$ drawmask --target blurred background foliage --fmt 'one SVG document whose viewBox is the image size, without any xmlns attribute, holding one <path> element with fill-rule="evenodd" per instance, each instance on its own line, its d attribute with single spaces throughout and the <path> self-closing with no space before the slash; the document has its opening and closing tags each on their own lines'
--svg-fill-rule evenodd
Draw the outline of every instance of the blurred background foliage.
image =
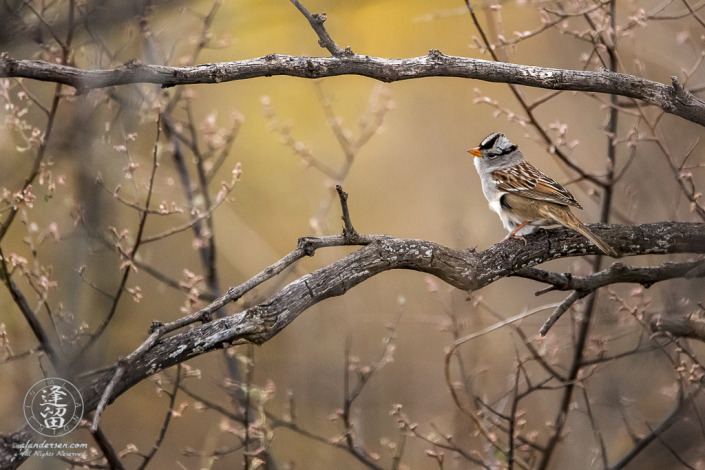
<svg viewBox="0 0 705 470">
<path fill-rule="evenodd" d="M 70 350 L 79 331 L 94 331 L 106 312 L 121 276 L 121 258 L 102 239 L 114 232 L 134 237 L 139 215 L 113 196 L 144 203 L 156 133 L 156 110 L 177 92 L 185 95 L 173 113 L 183 124 L 191 120 L 201 145 L 218 151 L 231 131 L 235 137 L 210 186 L 212 198 L 237 164 L 243 171 L 229 199 L 212 213 L 221 289 L 243 282 L 296 247 L 297 237 L 341 233 L 340 211 L 333 187 L 340 182 L 348 193 L 352 219 L 357 231 L 431 240 L 455 248 L 486 249 L 506 235 L 498 219 L 488 209 L 467 150 L 493 131 L 504 131 L 536 165 L 567 186 L 586 209 L 580 215 L 585 222 L 598 221 L 601 192 L 552 157 L 505 85 L 441 78 L 381 84 L 362 77 L 347 76 L 316 81 L 277 77 L 160 90 L 151 84 L 92 91 L 80 97 L 66 87 L 47 150 L 47 180 L 32 187 L 37 197 L 31 208 L 24 206 L 2 243 L 3 254 L 26 258 L 29 270 L 45 277 L 53 317 L 40 313 L 42 323 L 53 324 Z M 265 407 L 277 417 L 295 412 L 297 425 L 333 441 L 345 431 L 335 414 L 342 406 L 347 353 L 352 374 L 379 359 L 386 338 L 393 338 L 393 359 L 371 378 L 352 409 L 357 438 L 387 469 L 399 438 L 398 420 L 390 414 L 396 403 L 426 436 L 449 434 L 460 445 L 505 465 L 476 434 L 473 423 L 453 405 L 443 375 L 444 353 L 456 335 L 466 335 L 524 311 L 562 301 L 562 292 L 533 297 L 538 285 L 523 279 L 505 279 L 475 293 L 460 292 L 415 272 L 390 272 L 309 310 L 277 337 L 260 347 L 232 349 L 245 369 L 252 368 L 253 387 L 275 387 Z M 129 60 L 172 65 L 239 60 L 275 53 L 309 56 L 327 55 L 305 18 L 286 0 L 239 0 L 220 4 L 206 33 L 207 47 L 193 59 L 212 1 L 154 1 L 148 15 L 154 47 L 148 51 L 140 26 L 140 2 L 76 2 L 84 23 L 74 33 L 71 61 L 80 68 L 111 68 Z M 673 408 L 676 375 L 665 355 L 657 351 L 601 364 L 583 384 L 593 404 L 590 417 L 578 397 L 552 468 L 600 468 L 592 418 L 597 421 L 611 462 L 633 447 L 632 436 L 646 433 Z M 416 57 L 436 48 L 446 54 L 490 59 L 478 46 L 477 32 L 462 1 L 339 1 L 307 0 L 310 12 L 327 12 L 326 29 L 338 44 L 361 54 L 391 58 Z M 667 83 L 676 74 L 691 88 L 703 83 L 703 26 L 691 14 L 669 19 L 644 18 L 639 11 L 675 16 L 684 11 L 682 3 L 657 1 L 618 1 L 620 71 Z M 610 222 L 696 221 L 644 119 L 629 102 L 620 117 L 617 141 L 618 182 Z M 593 357 L 618 354 L 648 342 L 648 335 L 628 311 L 695 311 L 703 298 L 703 283 L 672 281 L 649 290 L 619 285 L 601 293 L 589 349 Z M 123 297 L 113 322 L 81 367 L 85 370 L 111 364 L 140 345 L 152 320 L 167 322 L 182 316 L 187 296 L 138 269 L 127 284 L 135 295 Z M 600 176 L 606 171 L 608 97 L 563 92 L 535 109 L 537 120 L 581 168 Z M 157 468 L 233 468 L 241 465 L 242 454 L 183 456 L 186 447 L 205 453 L 237 445 L 238 427 L 181 392 L 175 401 L 184 407 L 152 464 Z M 5 125 L 0 128 L 1 186 L 11 193 L 21 187 L 37 147 L 28 136 L 45 127 L 46 115 L 37 103 L 48 108 L 56 85 L 41 82 L 2 80 Z M 6 290 L 0 291 L 1 397 L 0 432 L 9 433 L 24 424 L 21 404 L 28 387 L 51 371 L 36 353 L 14 359 L 37 344 Z M 57 59 L 61 54 L 48 26 L 59 39 L 66 36 L 68 2 L 9 2 L 0 7 L 0 48 L 14 58 Z M 518 359 L 527 353 L 515 330 L 506 326 L 460 347 L 468 382 L 477 396 L 501 409 L 512 391 Z M 578 15 L 503 49 L 511 62 L 574 69 L 598 69 L 589 23 Z M 117 450 L 151 447 L 169 402 L 153 381 L 144 381 L 108 407 L 101 424 Z M 492 41 L 517 39 L 514 32 L 539 31 L 550 10 L 593 10 L 597 29 L 604 32 L 599 2 L 526 1 L 472 2 Z M 348 453 L 285 429 L 276 429 L 269 450 L 281 468 L 364 468 Z M 140 247 L 138 259 L 174 280 L 188 281 L 186 271 L 203 274 L 191 230 Z M 160 147 L 153 203 L 180 206 L 184 213 L 148 217 L 147 236 L 187 223 L 189 209 L 166 143 Z M 644 114 L 658 120 L 655 132 L 680 159 L 690 152 L 688 169 L 702 183 L 702 128 L 648 108 Z M 524 320 L 519 327 L 560 371 L 571 360 L 575 312 L 560 321 L 543 341 L 536 335 L 550 308 Z M 227 407 L 222 356 L 210 354 L 190 362 L 185 387 Z M 350 248 L 325 248 L 240 301 L 230 312 L 261 300 L 297 276 L 341 258 Z M 558 390 L 536 393 L 521 403 L 527 421 L 521 432 L 542 436 L 556 412 Z M 691 460 L 703 447 L 703 431 L 692 421 L 664 437 Z M 409 437 L 401 463 L 413 469 L 436 466 L 426 452 L 432 445 Z M 666 446 L 644 452 L 635 468 L 662 468 L 675 463 Z M 549 270 L 589 273 L 589 262 L 576 258 L 548 263 Z M 369 132 L 363 145 L 347 153 L 333 131 L 336 125 L 354 139 Z M 14 277 L 35 308 L 42 305 L 20 272 Z M 449 452 L 445 468 L 472 468 L 471 464 Z M 67 467 L 63 462 L 34 459 L 25 468 Z M 550 94 L 544 90 L 521 89 L 530 103 Z M 657 264 L 662 258 L 627 259 L 630 264 Z M 307 155 L 331 170 L 329 175 L 306 162 Z M 72 433 L 71 440 L 92 442 L 87 432 Z M 137 467 L 140 457 L 124 456 L 126 468 Z M 174 370 L 158 374 L 167 389 Z M 33 13 L 44 8 L 45 25 Z M 528 364 L 528 373 L 539 373 L 537 364 Z"/>
</svg>

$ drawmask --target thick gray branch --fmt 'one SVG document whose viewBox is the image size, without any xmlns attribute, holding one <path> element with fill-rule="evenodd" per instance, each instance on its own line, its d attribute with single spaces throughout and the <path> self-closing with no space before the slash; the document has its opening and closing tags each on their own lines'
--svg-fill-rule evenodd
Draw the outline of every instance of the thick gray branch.
<svg viewBox="0 0 705 470">
<path fill-rule="evenodd" d="M 20 77 L 65 84 L 75 88 L 81 93 L 91 89 L 137 83 L 152 83 L 167 87 L 179 85 L 215 83 L 279 75 L 307 78 L 316 78 L 346 75 L 359 75 L 386 82 L 429 77 L 456 77 L 550 89 L 613 94 L 640 100 L 700 125 L 705 125 L 705 102 L 681 87 L 673 76 L 671 86 L 630 75 L 605 71 L 581 71 L 521 65 L 446 55 L 434 50 L 426 56 L 404 59 L 388 59 L 348 53 L 332 57 L 306 57 L 272 54 L 263 57 L 231 62 L 215 63 L 186 67 L 172 67 L 131 62 L 111 70 L 87 70 L 35 60 L 17 60 L 4 56 L 0 58 L 0 77 Z"/>
<path fill-rule="evenodd" d="M 526 268 L 514 273 L 518 277 L 522 277 L 550 284 L 552 286 L 535 293 L 538 295 L 555 290 L 567 291 L 574 290 L 590 293 L 601 287 L 617 283 L 638 283 L 648 288 L 655 283 L 674 278 L 692 278 L 705 276 L 705 271 L 701 268 L 705 267 L 705 258 L 681 263 L 668 262 L 659 266 L 641 267 L 633 267 L 618 262 L 613 264 L 606 270 L 582 277 L 575 277 L 568 273 L 556 273 L 534 268 Z"/>
<path fill-rule="evenodd" d="M 131 362 L 114 388 L 111 401 L 147 377 L 159 371 L 211 351 L 229 346 L 237 341 L 248 341 L 261 344 L 273 337 L 311 306 L 331 297 L 342 295 L 350 289 L 382 272 L 394 269 L 408 269 L 429 273 L 462 290 L 473 291 L 527 268 L 553 259 L 599 253 L 597 248 L 577 233 L 564 227 L 528 235 L 526 247 L 522 240 L 511 239 L 497 244 L 482 252 L 471 250 L 456 250 L 428 241 L 380 236 L 358 235 L 365 246 L 335 262 L 293 281 L 269 299 L 242 312 L 195 327 L 160 339 L 136 361 Z M 705 224 L 683 223 L 660 223 L 637 226 L 591 225 L 591 229 L 601 236 L 623 256 L 676 253 L 705 253 Z M 93 411 L 114 374 L 115 366 L 78 379 L 86 411 Z M 28 430 L 24 428 L 0 439 L 0 468 L 13 468 L 21 460 L 11 443 L 27 440 Z M 620 282 L 617 275 L 613 281 Z"/>
<path fill-rule="evenodd" d="M 510 276 L 518 270 L 558 258 L 598 253 L 598 249 L 580 235 L 568 229 L 561 228 L 527 236 L 527 246 L 520 240 L 512 239 L 498 244 L 482 252 L 470 250 L 454 250 L 429 241 L 383 237 L 374 238 L 370 243 L 340 260 L 293 281 L 268 300 L 241 312 L 162 339 L 127 372 L 118 393 L 151 374 L 211 350 L 227 347 L 234 342 L 244 340 L 260 344 L 272 338 L 308 308 L 328 298 L 342 295 L 350 289 L 382 272 L 394 269 L 408 269 L 428 273 L 462 290 L 474 291 L 500 279 Z M 705 253 L 705 224 L 675 223 L 661 223 L 636 226 L 611 226 L 608 232 L 602 225 L 591 225 L 591 229 L 600 235 L 623 256 L 650 254 L 683 253 Z M 107 384 L 93 378 L 92 382 L 96 392 L 102 391 Z M 88 410 L 94 404 L 89 391 L 89 398 L 84 397 Z M 614 277 L 613 282 L 620 282 L 619 277 Z"/>
<path fill-rule="evenodd" d="M 685 315 L 681 313 L 675 314 L 654 314 L 649 319 L 649 323 L 651 328 L 654 333 L 666 333 L 675 336 L 693 338 L 705 342 L 705 318 L 701 311 L 699 314 Z"/>
</svg>

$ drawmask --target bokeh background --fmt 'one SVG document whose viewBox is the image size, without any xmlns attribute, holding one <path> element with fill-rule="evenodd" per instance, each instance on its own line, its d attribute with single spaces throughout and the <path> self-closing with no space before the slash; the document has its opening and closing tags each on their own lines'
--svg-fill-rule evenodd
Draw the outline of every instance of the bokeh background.
<svg viewBox="0 0 705 470">
<path fill-rule="evenodd" d="M 352 221 L 359 232 L 429 240 L 458 249 L 486 249 L 506 235 L 497 216 L 488 210 L 468 150 L 493 131 L 504 131 L 537 166 L 567 186 L 586 209 L 579 215 L 586 223 L 599 220 L 600 192 L 577 176 L 547 151 L 506 85 L 439 77 L 383 85 L 362 77 L 347 76 L 314 81 L 282 76 L 186 88 L 193 120 L 203 143 L 236 122 L 237 136 L 210 189 L 214 195 L 239 162 L 243 172 L 228 201 L 213 214 L 221 288 L 238 285 L 295 248 L 298 237 L 341 233 L 340 209 L 332 186 L 341 182 L 348 195 Z M 487 457 L 493 452 L 476 437 L 472 423 L 455 408 L 443 376 L 444 351 L 454 340 L 452 324 L 461 326 L 457 334 L 468 334 L 525 311 L 550 306 L 521 322 L 521 328 L 560 369 L 571 360 L 575 310 L 559 322 L 544 341 L 535 338 L 552 305 L 566 294 L 532 295 L 541 285 L 510 277 L 474 293 L 460 292 L 418 272 L 387 272 L 306 312 L 278 336 L 258 348 L 238 347 L 233 352 L 253 364 L 253 384 L 275 387 L 265 409 L 281 417 L 294 405 L 297 425 L 333 441 L 344 431 L 334 414 L 342 407 L 346 353 L 369 365 L 382 355 L 386 338 L 393 338 L 393 359 L 371 378 L 353 407 L 358 439 L 389 468 L 391 443 L 399 440 L 397 419 L 389 414 L 395 404 L 428 436 L 443 432 Z M 120 257 L 76 221 L 80 212 L 96 234 L 136 230 L 138 214 L 112 197 L 117 186 L 125 199 L 144 198 L 156 130 L 153 97 L 161 92 L 152 85 L 139 85 L 69 97 L 61 106 L 47 152 L 57 187 L 48 199 L 46 186 L 38 186 L 34 208 L 24 208 L 1 245 L 5 254 L 16 253 L 57 283 L 48 294 L 57 330 L 68 337 L 85 325 L 92 332 L 111 303 L 101 291 L 114 293 L 120 278 Z M 703 182 L 702 128 L 694 124 L 647 108 L 648 123 L 636 111 L 637 104 L 625 101 L 617 135 L 617 182 L 611 223 L 697 221 L 649 127 L 680 160 L 690 153 L 686 169 L 698 184 Z M 310 12 L 327 12 L 326 28 L 337 43 L 357 53 L 388 58 L 416 57 L 436 48 L 445 54 L 489 59 L 477 46 L 478 33 L 462 1 L 305 1 Z M 149 19 L 158 50 L 146 52 L 135 9 L 117 2 L 86 3 L 94 37 L 79 28 L 75 42 L 74 64 L 86 68 L 111 68 L 131 59 L 177 65 L 189 60 L 212 2 L 154 2 Z M 606 454 L 613 462 L 632 447 L 632 434 L 645 434 L 673 408 L 676 374 L 662 353 L 652 352 L 601 365 L 589 382 L 594 416 L 607 442 Z M 685 8 L 656 1 L 618 1 L 620 71 L 669 84 L 672 74 L 695 90 L 703 81 L 703 27 L 691 16 L 677 16 Z M 213 19 L 208 47 L 198 56 L 197 63 L 239 60 L 275 53 L 308 56 L 327 55 L 305 18 L 288 1 L 242 0 L 222 3 Z M 647 291 L 621 285 L 601 293 L 591 344 L 595 356 L 632 350 L 648 336 L 624 305 L 650 311 L 691 311 L 703 300 L 703 282 L 670 282 Z M 575 161 L 590 173 L 605 174 L 607 96 L 565 92 L 535 109 L 536 119 Z M 153 320 L 168 322 L 180 317 L 187 296 L 139 270 L 127 285 L 141 288 L 139 303 L 125 295 L 110 326 L 84 366 L 86 370 L 110 365 L 139 346 Z M 238 468 L 243 460 L 240 452 L 217 457 L 181 455 L 186 447 L 207 453 L 237 444 L 228 422 L 181 392 L 177 397 L 182 416 L 172 421 L 153 468 Z M 0 432 L 8 433 L 25 424 L 21 404 L 28 387 L 51 371 L 35 354 L 9 359 L 37 345 L 6 291 L 0 293 L 0 320 L 5 359 L 0 365 Z M 462 346 L 467 376 L 478 396 L 501 407 L 511 391 L 518 357 L 527 354 L 513 329 L 506 326 Z M 169 402 L 151 379 L 126 392 L 105 412 L 101 424 L 117 450 L 150 448 L 158 432 Z M 511 62 L 574 69 L 595 69 L 593 49 L 585 19 L 579 15 L 505 49 Z M 283 428 L 275 430 L 269 450 L 282 468 L 364 468 L 350 454 Z M 472 2 L 491 40 L 541 28 L 555 2 Z M 138 258 L 173 279 L 185 280 L 185 271 L 202 272 L 190 230 L 141 247 Z M 599 468 L 595 439 L 585 411 L 578 404 L 552 468 Z M 19 152 L 22 141 L 5 108 L 6 124 L 0 130 L 1 186 L 15 192 L 26 176 L 34 149 Z M 184 385 L 227 407 L 222 355 L 212 353 L 187 364 L 194 372 Z M 15 58 L 45 58 L 54 54 L 46 27 L 32 31 L 9 22 L 0 47 Z M 328 248 L 250 294 L 230 311 L 265 298 L 286 282 L 346 255 L 352 248 Z M 17 98 L 23 90 L 47 106 L 55 89 L 50 83 L 2 81 L 12 101 L 28 107 L 24 120 L 41 129 L 46 119 L 39 108 Z M 545 391 L 522 403 L 526 409 L 527 427 L 542 436 L 556 412 L 557 391 Z M 162 154 L 153 201 L 185 204 L 174 165 Z M 331 127 L 331 116 L 355 138 L 372 118 L 374 133 L 348 160 Z M 410 468 L 433 468 L 429 444 L 408 437 L 402 463 Z M 669 435 L 689 459 L 702 449 L 703 435 L 685 426 Z M 674 461 L 667 449 L 659 448 L 645 453 L 636 468 L 659 468 Z M 148 235 L 187 223 L 187 214 L 149 218 Z M 585 259 L 550 262 L 546 268 L 580 274 L 591 270 Z M 67 1 L 47 10 L 46 20 L 61 32 Z M 339 181 L 303 161 L 303 151 L 345 176 Z M 65 468 L 65 463 L 33 458 L 25 468 Z M 116 55 L 112 61 L 94 54 L 96 36 Z M 447 468 L 472 468 L 471 464 L 447 454 Z M 530 103 L 550 93 L 543 90 L 521 89 Z M 624 262 L 651 265 L 666 261 L 661 257 L 642 257 Z M 18 282 L 39 311 L 41 305 L 18 274 Z M 76 431 L 70 439 L 93 443 L 86 431 Z M 571 10 L 597 8 L 597 2 L 576 2 Z M 142 458 L 127 455 L 126 468 L 137 468 Z M 31 11 L 23 10 L 24 24 L 38 24 Z M 174 370 L 159 374 L 167 389 Z M 140 164 L 134 172 L 125 171 L 131 162 Z M 668 19 L 648 18 L 650 11 Z"/>
</svg>

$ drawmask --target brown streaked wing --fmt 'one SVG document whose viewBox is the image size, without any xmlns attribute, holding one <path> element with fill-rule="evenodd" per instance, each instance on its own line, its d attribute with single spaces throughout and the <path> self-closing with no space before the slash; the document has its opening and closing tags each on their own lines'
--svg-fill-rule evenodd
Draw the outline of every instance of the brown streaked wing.
<svg viewBox="0 0 705 470">
<path fill-rule="evenodd" d="M 565 205 L 573 206 L 582 209 L 582 207 L 567 189 L 529 163 L 524 161 L 524 162 L 509 168 L 493 171 L 493 176 L 497 182 L 497 190 L 520 194 L 524 197 Z"/>
</svg>

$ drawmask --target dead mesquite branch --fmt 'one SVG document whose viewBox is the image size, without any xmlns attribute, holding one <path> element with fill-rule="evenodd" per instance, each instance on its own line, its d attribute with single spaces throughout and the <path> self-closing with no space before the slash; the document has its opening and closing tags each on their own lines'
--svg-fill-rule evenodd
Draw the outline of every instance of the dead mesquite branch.
<svg viewBox="0 0 705 470">
<path fill-rule="evenodd" d="M 331 297 L 340 296 L 355 286 L 380 273 L 395 269 L 405 269 L 426 272 L 462 290 L 473 291 L 511 275 L 524 268 L 553 259 L 597 253 L 596 248 L 585 243 L 581 236 L 567 229 L 555 229 L 543 234 L 532 234 L 526 237 L 529 243 L 525 248 L 521 240 L 507 240 L 481 252 L 451 249 L 428 241 L 396 238 L 388 236 L 359 234 L 356 244 L 363 247 L 340 260 L 293 281 L 267 300 L 243 311 L 169 336 L 162 336 L 168 331 L 174 331 L 199 319 L 206 312 L 211 312 L 236 299 L 253 286 L 271 277 L 304 256 L 312 256 L 318 248 L 350 245 L 343 235 L 300 239 L 297 249 L 241 286 L 229 290 L 227 294 L 185 320 L 157 327 L 150 339 L 128 357 L 130 367 L 117 366 L 82 377 L 81 390 L 87 410 L 94 410 L 101 400 L 109 402 L 152 374 L 211 351 L 228 347 L 237 342 L 247 341 L 260 344 L 271 339 L 311 306 Z M 683 223 L 660 223 L 632 227 L 614 225 L 599 234 L 625 255 L 676 253 L 705 253 L 705 224 Z M 0 461 L 13 449 L 0 446 Z M 550 246 L 561 246 L 562 250 L 553 250 Z M 113 393 L 104 394 L 108 387 Z"/>
<path fill-rule="evenodd" d="M 502 63 L 478 59 L 445 55 L 433 49 L 427 56 L 402 59 L 388 59 L 356 54 L 345 54 L 339 57 L 307 57 L 276 54 L 238 61 L 180 67 L 145 64 L 131 62 L 113 69 L 101 70 L 89 70 L 37 60 L 20 60 L 0 56 L 0 77 L 18 77 L 58 83 L 73 87 L 81 94 L 93 89 L 137 83 L 151 83 L 167 87 L 194 84 L 209 84 L 271 76 L 290 76 L 310 79 L 346 75 L 359 75 L 385 82 L 434 77 L 454 77 L 548 89 L 612 94 L 637 99 L 694 123 L 705 125 L 705 102 L 679 86 L 664 84 L 628 74 L 604 71 L 587 71 Z"/>
<path fill-rule="evenodd" d="M 572 290 L 573 292 L 559 305 L 540 330 L 541 335 L 545 336 L 554 323 L 577 301 L 585 297 L 599 288 L 616 283 L 636 283 L 649 287 L 655 283 L 669 279 L 682 278 L 689 279 L 705 275 L 701 270 L 705 260 L 699 258 L 698 260 L 680 263 L 669 262 L 659 266 L 647 267 L 632 267 L 619 263 L 615 263 L 605 270 L 583 277 L 573 277 L 572 275 L 548 272 L 537 268 L 527 268 L 517 271 L 514 275 L 550 284 L 547 288 L 537 291 L 536 296 L 555 290 Z"/>
</svg>

